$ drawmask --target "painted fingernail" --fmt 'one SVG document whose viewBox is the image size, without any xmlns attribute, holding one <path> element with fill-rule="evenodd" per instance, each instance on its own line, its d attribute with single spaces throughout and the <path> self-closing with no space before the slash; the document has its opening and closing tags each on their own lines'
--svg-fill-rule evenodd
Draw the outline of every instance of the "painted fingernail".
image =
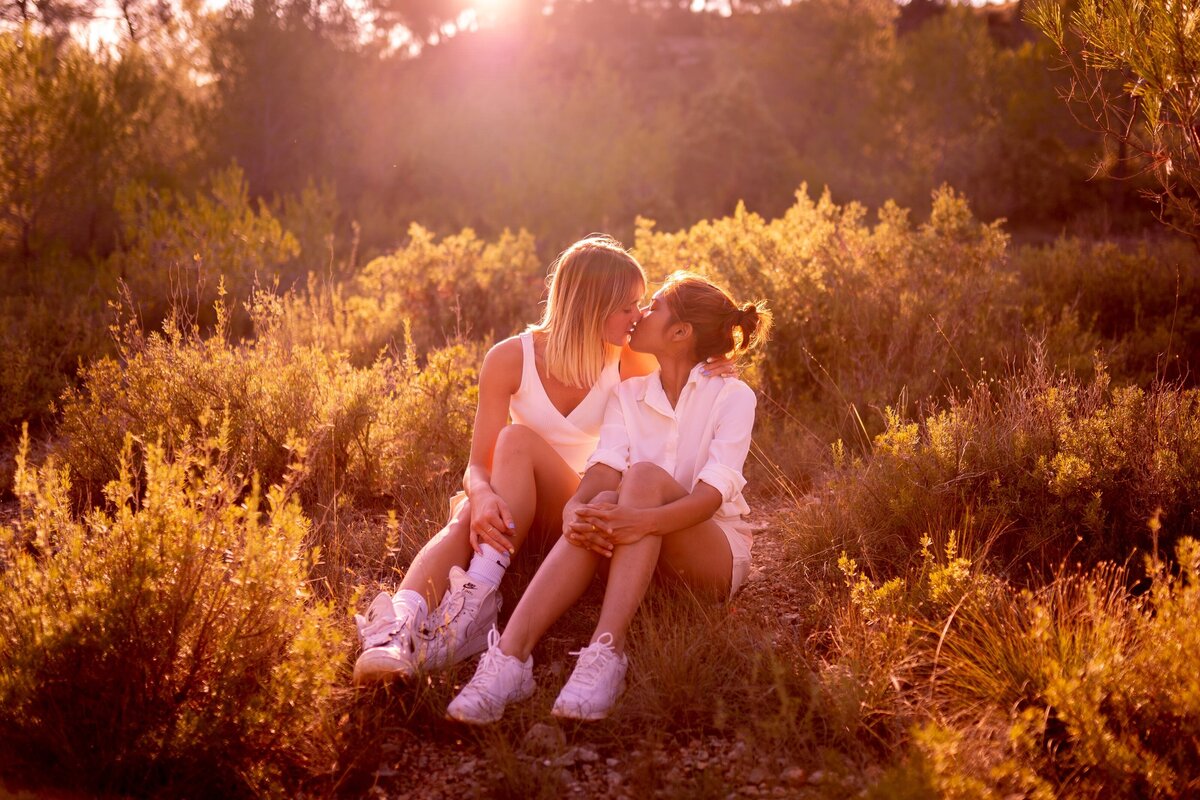
<svg viewBox="0 0 1200 800">
<path fill-rule="evenodd" d="M 516 527 L 514 522 L 509 522 L 506 526 L 510 529 L 515 529 L 515 527 Z"/>
</svg>

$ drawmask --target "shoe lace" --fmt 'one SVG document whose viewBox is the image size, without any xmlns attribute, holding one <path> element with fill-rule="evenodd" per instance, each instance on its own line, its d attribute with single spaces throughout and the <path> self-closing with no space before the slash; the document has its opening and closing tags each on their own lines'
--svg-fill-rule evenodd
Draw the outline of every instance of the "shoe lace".
<svg viewBox="0 0 1200 800">
<path fill-rule="evenodd" d="M 486 683 L 486 679 L 492 678 L 498 675 L 503 665 L 503 659 L 504 655 L 499 648 L 500 635 L 497 629 L 493 626 L 488 634 L 488 647 L 481 657 L 475 674 L 466 688 L 479 692 Z"/>
<path fill-rule="evenodd" d="M 571 681 L 590 687 L 595 686 L 605 668 L 617 655 L 612 645 L 613 638 L 611 633 L 605 632 L 595 642 L 576 651 L 570 651 L 570 655 L 578 656 L 578 663 L 571 677 Z"/>
</svg>

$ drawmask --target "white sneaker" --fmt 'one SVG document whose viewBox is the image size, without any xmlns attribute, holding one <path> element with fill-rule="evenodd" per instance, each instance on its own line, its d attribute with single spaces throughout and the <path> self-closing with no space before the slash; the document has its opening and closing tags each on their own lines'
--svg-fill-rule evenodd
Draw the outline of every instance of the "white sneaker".
<svg viewBox="0 0 1200 800">
<path fill-rule="evenodd" d="M 499 647 L 500 633 L 494 628 L 488 632 L 488 649 L 481 658 L 475 673 L 470 681 L 451 702 L 447 709 L 447 717 L 464 723 L 480 725 L 494 723 L 500 719 L 508 703 L 528 699 L 536 689 L 532 674 L 532 657 L 522 661 L 514 656 L 504 654 Z"/>
<path fill-rule="evenodd" d="M 582 720 L 598 720 L 607 717 L 619 696 L 626 690 L 625 677 L 629 662 L 624 654 L 618 654 L 612 646 L 613 638 L 611 633 L 605 632 L 594 643 L 570 654 L 579 656 L 578 663 L 557 698 L 552 709 L 552 715 L 562 718 Z"/>
<path fill-rule="evenodd" d="M 372 602 L 365 616 L 355 614 L 355 620 L 363 651 L 356 661 L 353 674 L 354 683 L 360 685 L 397 676 L 408 677 L 416 671 L 414 635 L 418 621 L 410 616 L 397 617 L 391 596 L 385 592 L 380 592 Z"/>
<path fill-rule="evenodd" d="M 485 650 L 489 645 L 489 633 L 496 625 L 501 603 L 497 588 L 476 580 L 460 567 L 454 565 L 450 572 L 450 587 L 440 605 L 428 614 L 417 632 L 414 659 L 418 667 L 427 670 L 444 668 L 465 660 Z"/>
</svg>

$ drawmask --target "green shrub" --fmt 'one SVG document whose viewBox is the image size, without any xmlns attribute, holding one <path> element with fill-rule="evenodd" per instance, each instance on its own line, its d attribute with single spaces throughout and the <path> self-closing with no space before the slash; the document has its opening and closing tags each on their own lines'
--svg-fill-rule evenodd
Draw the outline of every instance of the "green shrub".
<svg viewBox="0 0 1200 800">
<path fill-rule="evenodd" d="M 1065 557 L 1089 563 L 1106 558 L 1122 560 L 1135 550 L 1150 551 L 1155 541 L 1147 523 L 1161 508 L 1164 543 L 1200 531 L 1200 392 L 1159 385 L 1149 390 L 1133 387 L 1111 388 L 1104 372 L 1088 384 L 1052 374 L 1036 362 L 1026 370 L 1003 381 L 977 385 L 970 394 L 915 422 L 889 410 L 886 430 L 875 438 L 869 458 L 851 457 L 840 444 L 834 447 L 835 465 L 815 502 L 802 510 L 799 524 L 823 532 L 834 549 L 847 549 L 875 576 L 905 569 L 927 531 L 963 526 L 969 519 L 978 530 L 992 531 L 989 557 L 1004 567 L 1029 564 L 1048 573 Z"/>
<path fill-rule="evenodd" d="M 920 767 L 943 794 L 973 786 L 972 796 L 1015 793 L 1040 797 L 1137 796 L 1186 797 L 1199 777 L 1196 766 L 1200 757 L 1200 692 L 1190 666 L 1200 655 L 1200 633 L 1193 621 L 1200 610 L 1200 545 L 1186 537 L 1176 549 L 1177 572 L 1152 564 L 1149 591 L 1139 596 L 1130 595 L 1126 571 L 1107 564 L 1088 574 L 1065 575 L 1036 592 L 1010 592 L 958 615 L 937 640 L 936 682 L 929 684 L 933 720 L 916 733 Z"/>
<path fill-rule="evenodd" d="M 408 340 L 417 357 L 459 340 L 490 341 L 511 335 L 538 317 L 538 304 L 544 289 L 545 268 L 537 255 L 532 236 L 524 231 L 514 234 L 505 230 L 494 243 L 485 242 L 468 229 L 438 241 L 431 232 L 415 224 L 409 228 L 409 241 L 392 253 L 372 260 L 348 281 L 337 283 L 314 275 L 285 302 L 284 333 L 290 341 L 348 352 L 355 363 L 367 363 L 386 347 L 397 352 Z"/>
<path fill-rule="evenodd" d="M 71 510 L 68 472 L 51 460 L 39 469 L 18 460 L 17 490 L 22 506 L 14 527 L 0 529 L 0 639 L 0 737 L 5 752 L 33 777 L 49 774 L 84 791 L 102 793 L 245 795 L 277 791 L 332 766 L 328 728 L 333 686 L 343 680 L 344 642 L 330 606 L 313 600 L 306 588 L 308 521 L 278 487 L 264 495 L 229 468 L 229 451 L 218 441 L 205 448 L 177 448 L 172 458 L 159 444 L 145 444 L 141 477 L 132 467 L 132 440 L 126 439 L 117 478 L 104 489 L 112 511 L 94 510 L 79 519 Z"/>
<path fill-rule="evenodd" d="M 153 326 L 173 313 L 194 321 L 207 311 L 224 291 L 236 297 L 246 297 L 257 281 L 269 286 L 280 274 L 284 265 L 299 255 L 299 245 L 294 235 L 287 231 L 264 203 L 252 204 L 243 171 L 235 165 L 212 174 L 207 191 L 198 192 L 194 198 L 134 182 L 118 191 L 115 205 L 121 221 L 120 247 L 110 258 L 109 268 L 126 282 L 143 318 Z"/>
<path fill-rule="evenodd" d="M 1045 330 L 1053 335 L 1055 326 L 1064 322 L 1094 333 L 1094 342 L 1064 340 L 1056 349 L 1063 355 L 1086 359 L 1094 349 L 1102 350 L 1111 372 L 1118 379 L 1145 385 L 1156 379 L 1195 381 L 1194 375 L 1200 368 L 1200 321 L 1196 298 L 1200 296 L 1200 262 L 1195 249 L 1183 241 L 1141 242 L 1135 247 L 1123 247 L 1115 242 L 1087 242 L 1064 238 L 1049 245 L 1019 248 L 1014 252 L 1013 266 L 1019 277 L 1027 324 L 1032 331 Z"/>
<path fill-rule="evenodd" d="M 169 320 L 161 333 L 144 334 L 136 324 L 125 324 L 117 333 L 118 358 L 102 358 L 83 369 L 81 386 L 65 393 L 58 451 L 80 501 L 100 502 L 103 486 L 116 478 L 126 435 L 134 436 L 134 470 L 140 470 L 143 448 L 156 442 L 171 454 L 214 438 L 221 441 L 227 468 L 235 475 L 259 475 L 265 484 L 286 483 L 316 523 L 311 544 L 323 547 L 318 575 L 334 579 L 328 588 L 344 598 L 348 568 L 359 569 L 388 557 L 386 526 L 364 523 L 364 518 L 386 506 L 398 512 L 401 538 L 422 542 L 444 522 L 447 497 L 459 481 L 469 450 L 481 347 L 459 344 L 430 353 L 423 368 L 412 357 L 399 362 L 383 356 L 367 367 L 353 367 L 343 354 L 309 346 L 291 346 L 282 331 L 280 298 L 259 293 L 250 308 L 259 336 L 251 342 L 233 342 L 222 306 L 217 307 L 218 332 L 208 337 Z"/>
<path fill-rule="evenodd" d="M 106 349 L 105 326 L 93 302 L 87 297 L 71 300 L 55 295 L 23 296 L 0 296 L 0 398 L 0 440 L 15 442 L 22 422 L 44 423 L 52 419 L 52 407 L 72 381 L 81 361 L 92 358 Z"/>
<path fill-rule="evenodd" d="M 968 383 L 980 368 L 998 368 L 1009 354 L 1004 342 L 1021 342 L 1019 320 L 1009 301 L 1013 276 L 1004 268 L 1007 238 L 998 224 L 980 224 L 970 213 L 966 201 L 947 188 L 935 193 L 930 222 L 914 226 L 907 212 L 889 203 L 880 211 L 877 225 L 867 226 L 865 209 L 855 203 L 837 207 L 827 193 L 814 202 L 802 186 L 794 206 L 778 219 L 767 221 L 740 208 L 732 217 L 706 222 L 673 234 L 655 232 L 651 221 L 640 222 L 635 251 L 652 276 L 687 267 L 706 273 L 728 286 L 738 299 L 767 298 L 776 314 L 776 335 L 760 365 L 764 389 L 799 413 L 845 433 L 855 424 L 853 413 L 889 403 L 903 390 L 916 401 Z"/>
</svg>

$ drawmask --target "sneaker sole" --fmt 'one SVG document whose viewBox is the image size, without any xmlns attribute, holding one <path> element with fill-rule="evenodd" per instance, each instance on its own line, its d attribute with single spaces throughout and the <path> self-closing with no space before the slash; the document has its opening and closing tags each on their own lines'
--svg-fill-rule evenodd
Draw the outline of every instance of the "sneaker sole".
<svg viewBox="0 0 1200 800">
<path fill-rule="evenodd" d="M 626 686 L 624 678 L 620 684 L 617 694 L 612 706 L 605 710 L 600 712 L 576 713 L 576 709 L 559 708 L 557 704 L 551 710 L 552 716 L 561 719 L 565 719 L 581 721 L 596 721 L 605 719 L 609 716 L 616 705 L 616 701 L 625 692 Z"/>
<path fill-rule="evenodd" d="M 516 695 L 508 699 L 498 715 L 493 718 L 484 719 L 455 716 L 448 706 L 445 716 L 445 720 L 475 726 L 481 726 L 493 724 L 502 719 L 504 712 L 508 705 L 527 700 L 535 694 L 536 684 L 531 681 L 527 689 L 523 689 Z"/>
<path fill-rule="evenodd" d="M 406 679 L 412 676 L 416 671 L 415 667 L 404 659 L 381 652 L 369 650 L 360 655 L 354 666 L 353 681 L 355 685 L 362 685 L 381 682 L 399 678 Z"/>
</svg>

